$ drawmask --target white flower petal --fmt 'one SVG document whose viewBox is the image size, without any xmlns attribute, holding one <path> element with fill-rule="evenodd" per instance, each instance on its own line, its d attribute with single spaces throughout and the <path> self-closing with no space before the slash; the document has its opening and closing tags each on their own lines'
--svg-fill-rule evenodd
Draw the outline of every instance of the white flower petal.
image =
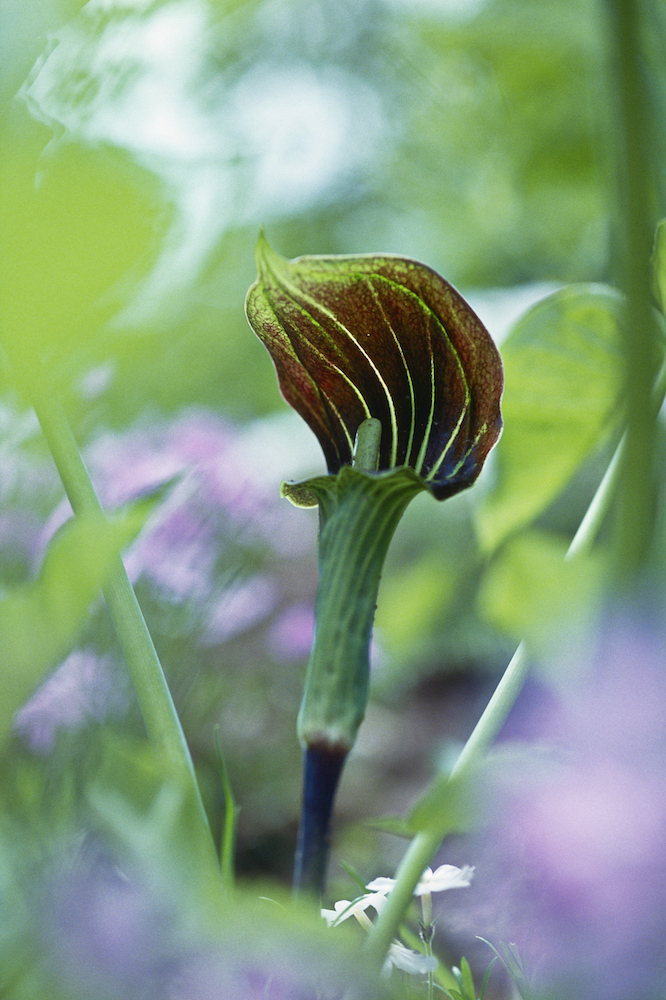
<svg viewBox="0 0 666 1000">
<path fill-rule="evenodd" d="M 408 948 L 398 941 L 394 941 L 391 945 L 384 968 L 385 974 L 392 966 L 411 974 L 423 974 L 437 969 L 437 959 L 433 956 L 427 956 Z"/>
<path fill-rule="evenodd" d="M 430 867 L 426 868 L 415 890 L 415 895 L 419 896 L 428 893 L 437 892 L 452 888 L 468 887 L 474 872 L 474 868 L 470 866 L 458 867 L 446 864 L 439 866 L 434 873 Z M 395 885 L 395 879 L 384 877 L 379 877 L 368 883 L 367 888 L 373 892 L 387 895 Z"/>
<path fill-rule="evenodd" d="M 320 912 L 322 917 L 326 922 L 329 927 L 333 926 L 337 919 L 339 915 L 335 909 L 333 910 L 322 908 Z"/>
<path fill-rule="evenodd" d="M 384 893 L 367 893 L 353 901 L 345 900 L 335 901 L 333 910 L 322 909 L 321 914 L 327 922 L 328 926 L 335 926 L 352 916 L 356 917 L 360 914 L 365 912 L 371 906 L 378 912 L 387 899 Z"/>
<path fill-rule="evenodd" d="M 461 868 L 452 865 L 441 865 L 434 872 L 428 868 L 425 872 L 415 891 L 415 895 L 423 895 L 427 893 L 438 892 L 454 888 L 469 887 L 475 868 L 468 866 Z"/>
<path fill-rule="evenodd" d="M 378 877 L 371 881 L 366 887 L 368 889 L 374 892 L 387 894 L 391 891 L 395 884 L 395 879 L 387 877 Z"/>
</svg>

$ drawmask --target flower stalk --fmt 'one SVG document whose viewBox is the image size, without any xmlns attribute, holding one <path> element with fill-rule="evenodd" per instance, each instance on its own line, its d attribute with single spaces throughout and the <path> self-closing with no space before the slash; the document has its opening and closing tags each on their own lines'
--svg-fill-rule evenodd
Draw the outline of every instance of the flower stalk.
<svg viewBox="0 0 666 1000">
<path fill-rule="evenodd" d="M 458 292 L 427 265 L 396 256 L 304 257 L 289 261 L 274 253 L 261 233 L 256 250 L 258 279 L 248 292 L 246 310 L 250 324 L 272 356 L 282 394 L 318 436 L 330 475 L 283 487 L 283 494 L 302 507 L 319 505 L 319 585 L 316 601 L 316 630 L 297 727 L 305 756 L 303 801 L 295 875 L 295 887 L 321 894 L 324 886 L 330 837 L 330 820 L 337 783 L 367 707 L 369 676 L 369 649 L 380 576 L 388 546 L 408 502 L 424 489 L 441 501 L 472 485 L 501 432 L 500 402 L 503 386 L 502 361 L 487 331 Z"/>
<path fill-rule="evenodd" d="M 417 477 L 407 469 L 373 476 L 346 465 L 338 475 L 309 481 L 308 486 L 318 496 L 320 525 L 318 557 L 320 577 L 315 609 L 316 634 L 306 674 L 305 688 L 297 725 L 299 739 L 304 746 L 323 745 L 348 752 L 354 744 L 367 704 L 369 673 L 369 648 L 381 571 L 390 542 L 407 505 L 423 488 Z"/>
<path fill-rule="evenodd" d="M 425 487 L 409 468 L 374 476 L 361 469 L 346 466 L 336 475 L 308 481 L 307 486 L 319 500 L 319 583 L 315 607 L 316 633 L 306 673 L 304 692 L 297 723 L 298 736 L 304 751 L 303 801 L 294 879 L 295 887 L 321 893 L 324 887 L 330 843 L 330 821 L 336 789 L 347 757 L 355 741 L 367 707 L 370 669 L 369 651 L 381 571 L 391 539 L 403 513 L 411 499 Z M 363 461 L 373 460 L 371 452 L 363 455 Z"/>
<path fill-rule="evenodd" d="M 648 264 L 654 231 L 654 190 L 657 182 L 649 152 L 655 148 L 658 125 L 645 76 L 642 34 L 650 30 L 646 6 L 634 0 L 605 0 L 610 62 L 613 68 L 614 99 L 617 122 L 615 140 L 618 216 L 618 277 L 627 297 L 622 331 L 627 407 L 627 444 L 619 488 L 616 530 L 616 568 L 619 582 L 631 585 L 649 564 L 653 554 L 658 508 L 658 478 L 655 466 L 657 422 L 649 402 L 659 363 L 659 337 L 650 293 Z"/>
</svg>

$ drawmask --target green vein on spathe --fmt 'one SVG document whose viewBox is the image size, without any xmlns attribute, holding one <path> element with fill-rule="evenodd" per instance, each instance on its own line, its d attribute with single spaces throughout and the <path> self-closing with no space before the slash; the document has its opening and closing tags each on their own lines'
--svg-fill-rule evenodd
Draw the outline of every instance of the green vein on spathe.
<svg viewBox="0 0 666 1000">
<path fill-rule="evenodd" d="M 379 310 L 382 314 L 400 355 L 408 382 L 409 386 L 411 412 L 412 416 L 411 420 L 407 446 L 405 454 L 406 464 L 408 464 L 414 438 L 416 422 L 416 411 L 414 387 L 414 382 L 399 339 L 387 315 L 377 291 L 371 283 L 370 276 L 366 276 L 366 282 Z M 391 453 L 391 467 L 395 467 L 397 463 L 397 433 L 393 442 Z M 390 285 L 400 289 L 403 293 L 410 290 L 384 276 L 375 276 Z"/>
<path fill-rule="evenodd" d="M 263 254 L 261 260 L 263 267 L 258 269 L 268 275 L 272 275 L 275 287 L 279 290 L 290 289 L 292 293 L 288 300 L 318 328 L 322 331 L 324 342 L 331 339 L 325 332 L 321 325 L 302 304 L 299 299 L 300 297 L 329 316 L 328 310 L 321 308 L 318 303 L 280 275 L 270 263 L 270 258 Z M 312 342 L 308 340 L 311 349 L 344 379 L 352 389 L 361 403 L 367 418 L 372 415 L 362 393 L 351 379 L 336 365 L 321 352 Z M 352 451 L 353 451 L 353 441 L 343 421 L 337 408 L 326 395 L 327 401 L 335 414 Z M 277 323 L 294 357 L 300 366 L 305 368 L 294 347 L 291 339 L 281 323 Z M 264 242 L 271 256 L 283 261 L 272 249 L 264 237 Z M 275 310 L 269 307 L 270 315 L 276 320 Z M 284 260 L 288 266 L 291 262 Z M 266 293 L 262 292 L 267 301 Z"/>
<path fill-rule="evenodd" d="M 335 371 L 339 374 L 342 378 L 353 390 L 362 404 L 367 418 L 372 415 L 362 392 L 350 377 L 337 365 L 318 348 L 312 341 L 308 340 L 308 343 L 313 352 Z M 307 316 L 314 326 L 322 331 L 324 340 L 331 340 L 325 333 L 324 329 L 318 321 L 299 303 L 295 303 L 300 312 Z M 305 366 L 294 349 L 294 355 L 302 367 L 306 367 Z M 285 335 L 293 351 L 293 345 L 291 340 L 285 330 Z"/>
<path fill-rule="evenodd" d="M 354 451 L 354 440 L 350 434 L 342 418 L 338 409 L 331 399 L 327 395 L 325 398 L 328 405 L 333 411 L 337 419 L 348 442 L 352 456 Z M 364 400 L 362 400 L 366 414 L 366 420 L 370 415 L 370 414 Z"/>
<path fill-rule="evenodd" d="M 428 419 L 415 466 L 415 470 L 420 476 L 425 459 L 429 437 L 431 432 L 434 417 L 435 399 L 435 384 L 434 353 L 432 345 L 432 337 L 430 323 L 428 323 L 428 342 L 430 358 L 430 364 L 431 404 Z M 432 316 L 432 310 L 429 310 Z"/>
<path fill-rule="evenodd" d="M 481 426 L 477 434 L 469 446 L 464 452 L 460 459 L 452 469 L 449 475 L 454 476 L 464 464 L 468 457 L 473 451 L 481 438 L 488 431 L 488 424 L 486 420 Z M 426 478 L 426 482 L 432 478 L 432 474 L 430 474 Z"/>
<path fill-rule="evenodd" d="M 301 290 L 296 286 L 285 280 L 283 286 L 292 289 L 296 296 L 314 307 L 328 317 L 338 329 L 350 339 L 364 356 L 373 370 L 384 391 L 389 407 L 391 422 L 392 437 L 394 444 L 391 451 L 397 450 L 397 419 L 393 400 L 387 385 L 379 370 L 370 357 L 348 328 L 337 319 L 334 314 L 311 296 Z M 311 318 L 311 314 L 297 302 L 300 309 Z M 372 415 L 363 399 L 368 418 Z M 312 319 L 315 324 L 321 328 L 321 324 Z M 359 390 L 354 387 L 360 397 Z"/>
<path fill-rule="evenodd" d="M 439 457 L 426 477 L 427 481 L 433 479 L 437 474 L 460 428 L 464 418 L 469 409 L 471 395 L 465 371 L 457 351 L 443 325 L 442 326 L 446 333 L 447 339 L 460 371 L 465 389 L 465 404 L 460 413 L 459 418 L 446 444 Z M 461 466 L 468 451 L 453 470 L 454 474 Z"/>
<path fill-rule="evenodd" d="M 299 367 L 305 367 L 293 345 L 292 341 L 282 324 L 277 322 L 275 312 L 271 310 L 265 310 L 281 330 L 282 336 L 273 336 L 270 340 L 280 342 Z M 361 403 L 368 418 L 371 414 L 364 398 L 354 383 L 350 380 L 346 374 L 321 353 L 314 345 L 310 343 L 312 350 L 342 377 L 352 389 Z M 320 396 L 324 396 L 328 405 L 334 413 L 351 450 L 353 450 L 353 440 L 337 408 L 330 398 L 324 395 L 312 375 L 308 372 L 309 377 Z M 309 317 L 311 315 L 299 305 L 299 309 Z M 308 407 L 308 412 L 317 415 L 312 407 Z M 314 324 L 319 326 L 314 319 Z"/>
</svg>

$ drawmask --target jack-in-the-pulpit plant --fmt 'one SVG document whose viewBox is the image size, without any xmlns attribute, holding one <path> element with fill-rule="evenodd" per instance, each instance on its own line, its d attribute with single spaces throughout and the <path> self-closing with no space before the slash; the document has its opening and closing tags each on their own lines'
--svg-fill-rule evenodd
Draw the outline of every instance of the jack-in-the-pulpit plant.
<svg viewBox="0 0 666 1000">
<path fill-rule="evenodd" d="M 256 251 L 258 278 L 247 295 L 246 310 L 250 324 L 270 352 L 284 399 L 307 421 L 322 446 L 330 474 L 283 486 L 283 494 L 300 506 L 319 506 L 319 584 L 316 601 L 316 629 L 298 721 L 298 734 L 305 753 L 303 801 L 295 877 L 296 886 L 321 892 L 325 881 L 332 802 L 342 769 L 363 718 L 368 700 L 369 648 L 380 575 L 390 540 L 409 501 L 424 489 L 442 500 L 473 484 L 501 431 L 502 362 L 492 339 L 470 307 L 449 283 L 427 266 L 399 256 L 379 255 L 302 257 L 289 261 L 273 253 L 262 233 Z"/>
</svg>

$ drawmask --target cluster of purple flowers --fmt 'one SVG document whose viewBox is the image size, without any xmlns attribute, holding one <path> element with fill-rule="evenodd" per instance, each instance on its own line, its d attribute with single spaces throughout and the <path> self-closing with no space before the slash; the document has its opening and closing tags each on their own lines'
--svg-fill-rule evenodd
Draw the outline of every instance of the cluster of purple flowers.
<svg viewBox="0 0 666 1000">
<path fill-rule="evenodd" d="M 38 891 L 42 904 L 34 922 L 37 957 L 32 969 L 38 969 L 45 995 L 67 998 L 94 996 L 104 1000 L 217 1000 L 237 997 L 252 1000 L 340 1000 L 352 990 L 357 1000 L 379 1000 L 385 991 L 375 977 L 366 976 L 354 954 L 343 950 L 342 942 L 328 938 L 323 927 L 307 927 L 275 901 L 242 895 L 206 916 L 204 907 L 191 906 L 187 920 L 182 911 L 190 902 L 191 892 L 164 856 L 169 879 L 156 879 L 156 864 L 119 863 L 100 843 L 91 838 L 77 850 L 61 856 L 44 871 Z"/>
<path fill-rule="evenodd" d="M 143 531 L 123 556 L 130 578 L 149 602 L 152 597 L 162 611 L 155 627 L 189 632 L 188 642 L 207 659 L 231 642 L 260 644 L 265 661 L 289 664 L 307 657 L 313 633 L 314 547 L 316 521 L 279 498 L 279 480 L 270 463 L 263 461 L 253 429 L 241 431 L 207 410 L 189 410 L 170 420 L 155 420 L 125 432 L 104 431 L 84 451 L 95 487 L 107 510 L 155 495 L 155 504 Z M 73 652 L 21 711 L 16 725 L 33 749 L 48 751 L 58 728 L 91 718 L 100 721 L 129 697 L 107 652 L 92 645 Z M 57 498 L 57 484 L 47 456 L 31 464 L 33 474 L 17 485 L 5 509 L 7 545 L 10 538 L 16 558 L 37 567 L 50 536 L 72 514 L 67 500 L 57 502 L 40 527 L 37 513 L 31 513 L 33 480 L 38 476 L 50 482 L 50 495 Z M 179 625 L 167 622 L 171 610 Z"/>
<path fill-rule="evenodd" d="M 519 703 L 505 735 L 530 735 L 527 753 L 520 751 L 493 794 L 497 812 L 478 848 L 477 877 L 468 897 L 469 909 L 459 915 L 461 926 L 494 942 L 515 945 L 530 981 L 530 996 L 552 1000 L 651 1000 L 663 996 L 666 985 L 666 654 L 666 633 L 653 617 L 618 610 L 603 623 L 593 648 L 560 667 L 558 685 Z"/>
</svg>

